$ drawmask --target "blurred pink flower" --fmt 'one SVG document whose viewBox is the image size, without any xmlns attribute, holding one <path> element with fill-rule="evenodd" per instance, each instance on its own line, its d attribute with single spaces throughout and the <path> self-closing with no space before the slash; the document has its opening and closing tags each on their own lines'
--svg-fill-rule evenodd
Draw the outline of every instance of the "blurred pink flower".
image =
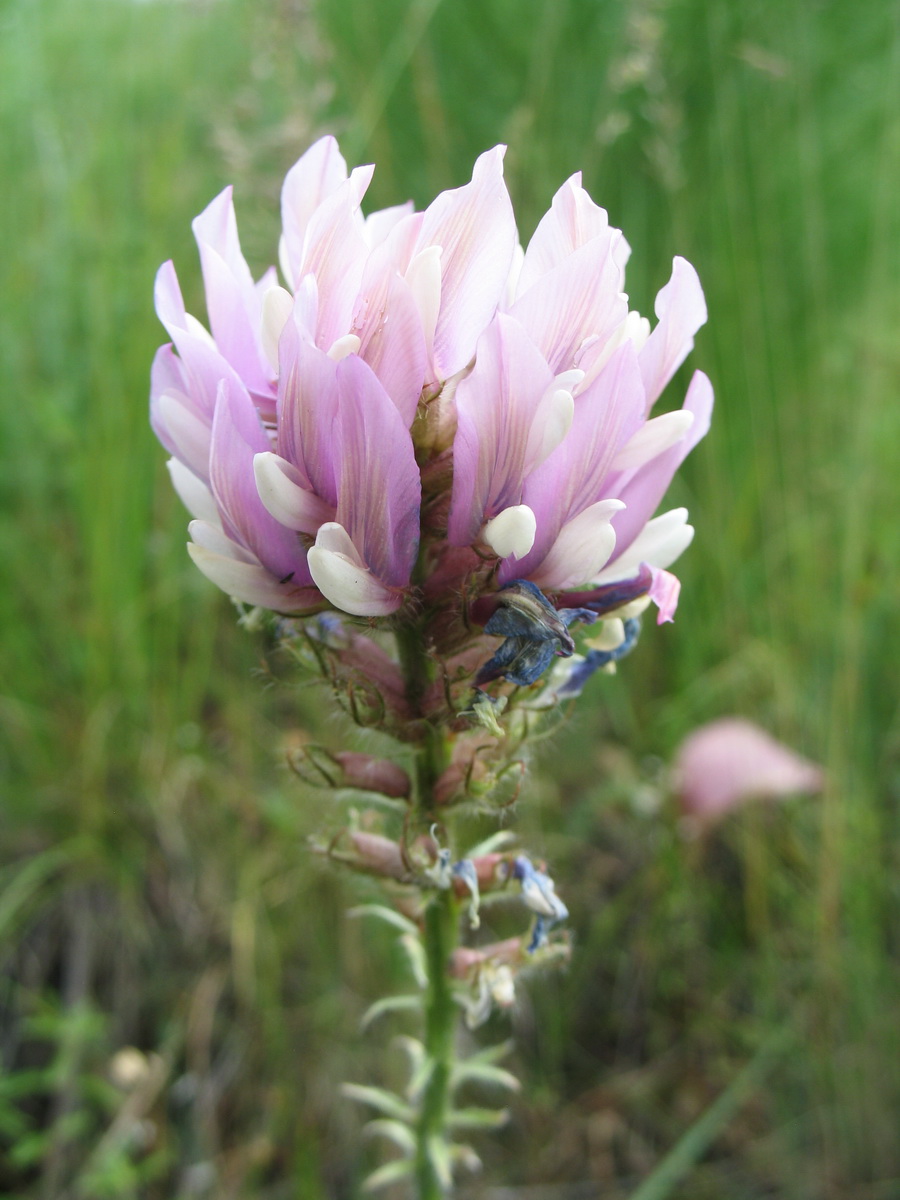
<svg viewBox="0 0 900 1200">
<path fill-rule="evenodd" d="M 824 773 L 821 767 L 797 754 L 754 724 L 741 718 L 728 717 L 720 719 L 698 728 L 685 739 L 676 754 L 674 765 L 675 784 L 683 814 L 702 824 L 710 824 L 753 799 L 774 799 L 798 793 L 809 794 L 819 792 L 824 785 Z"/>
<path fill-rule="evenodd" d="M 651 418 L 652 406 L 690 350 L 707 311 L 695 270 L 680 257 L 656 302 L 657 326 L 629 309 L 623 286 L 629 246 L 574 176 L 564 184 L 523 252 L 503 176 L 503 146 L 480 155 L 468 184 L 440 194 L 423 213 L 406 204 L 362 216 L 361 205 L 374 168 L 348 169 L 333 137 L 315 143 L 288 173 L 282 193 L 281 284 L 272 266 L 255 282 L 240 247 L 230 188 L 221 193 L 193 223 L 206 291 L 209 331 L 186 312 L 173 266 L 166 262 L 156 278 L 156 309 L 172 341 L 158 351 L 152 373 L 150 421 L 169 453 L 173 482 L 192 515 L 190 555 L 211 581 L 241 601 L 291 614 L 329 606 L 357 616 L 386 617 L 406 603 L 423 539 L 432 546 L 429 565 L 448 593 L 463 594 L 469 574 L 483 591 L 524 579 L 549 592 L 598 587 L 637 576 L 647 564 L 660 620 L 672 619 L 679 582 L 666 570 L 694 535 L 684 508 L 653 516 L 679 463 L 708 429 L 713 393 L 706 375 L 695 372 L 682 409 Z M 440 467 L 447 491 L 437 524 L 421 525 L 422 468 Z"/>
</svg>

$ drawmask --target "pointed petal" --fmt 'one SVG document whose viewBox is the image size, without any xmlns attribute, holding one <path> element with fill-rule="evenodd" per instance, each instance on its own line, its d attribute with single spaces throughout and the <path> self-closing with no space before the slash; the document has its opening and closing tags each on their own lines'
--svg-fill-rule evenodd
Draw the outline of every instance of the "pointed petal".
<svg viewBox="0 0 900 1200">
<path fill-rule="evenodd" d="M 647 394 L 648 411 L 693 347 L 693 336 L 707 320 L 707 309 L 701 285 L 695 269 L 685 259 L 676 256 L 673 261 L 673 270 L 670 280 L 657 295 L 655 306 L 658 323 L 640 354 L 641 368 Z"/>
<path fill-rule="evenodd" d="M 286 325 L 279 343 L 280 366 L 279 381 L 277 453 L 300 471 L 300 485 L 314 492 L 333 508 L 337 503 L 337 463 L 338 451 L 334 436 L 334 427 L 338 419 L 339 399 L 336 363 L 302 336 L 295 322 L 291 321 Z"/>
<path fill-rule="evenodd" d="M 553 590 L 578 586 L 593 578 L 607 561 L 615 546 L 615 532 L 610 523 L 611 517 L 624 506 L 618 500 L 605 500 L 592 505 L 563 526 L 556 540 L 536 571 L 530 572 L 529 576 L 540 588 Z"/>
<path fill-rule="evenodd" d="M 700 371 L 694 373 L 685 400 L 683 410 L 693 413 L 693 423 L 679 442 L 636 469 L 633 473 L 611 474 L 607 484 L 609 493 L 619 496 L 626 503 L 626 509 L 614 522 L 617 533 L 617 545 L 620 555 L 630 546 L 658 507 L 676 471 L 686 456 L 708 431 L 713 403 L 713 392 L 709 379 Z"/>
<path fill-rule="evenodd" d="M 254 455 L 269 449 L 269 442 L 247 391 L 232 388 L 223 380 L 213 424 L 210 452 L 210 483 L 226 531 L 250 549 L 276 579 L 291 577 L 295 585 L 308 585 L 310 581 L 303 548 L 296 534 L 279 523 L 265 508 L 257 491 L 253 467 Z"/>
<path fill-rule="evenodd" d="M 352 540 L 346 530 L 339 523 L 330 523 L 320 527 L 315 546 L 308 551 L 308 560 L 313 581 L 325 597 L 336 607 L 353 615 L 371 617 L 388 615 L 402 604 L 402 595 L 384 586 L 364 564 Z"/>
<path fill-rule="evenodd" d="M 456 391 L 457 430 L 454 442 L 454 471 L 448 533 L 452 545 L 465 545 L 475 540 L 485 522 L 506 508 L 520 504 L 525 478 L 534 465 L 535 452 L 543 445 L 546 429 L 558 414 L 551 399 L 542 411 L 543 423 L 532 436 L 535 419 L 541 412 L 541 403 L 553 383 L 549 368 L 516 319 L 499 312 L 479 340 L 475 365 L 470 374 L 460 381 Z M 531 442 L 532 461 L 526 460 Z"/>
<path fill-rule="evenodd" d="M 353 355 L 336 365 L 340 399 L 340 418 L 336 428 L 339 479 L 336 517 L 360 552 L 364 562 L 384 584 L 400 588 L 408 585 L 418 550 L 419 532 L 420 477 L 412 440 L 402 417 L 369 366 Z"/>
<path fill-rule="evenodd" d="M 609 226 L 608 213 L 594 202 L 581 185 L 581 173 L 577 172 L 563 185 L 554 196 L 550 209 L 540 221 L 526 251 L 518 284 L 517 295 L 521 296 L 551 270 L 559 265 L 573 252 L 596 238 L 603 238 L 609 246 L 620 241 L 624 243 L 621 232 Z M 618 252 L 628 258 L 624 248 Z"/>
<path fill-rule="evenodd" d="M 629 471 L 641 466 L 681 441 L 694 423 L 694 414 L 690 410 L 682 409 L 665 413 L 644 423 L 619 452 L 611 465 L 611 471 Z"/>
<path fill-rule="evenodd" d="M 232 190 L 229 186 L 191 223 L 200 255 L 211 329 L 219 350 L 241 376 L 250 390 L 266 390 L 270 383 L 270 373 L 262 358 L 258 335 L 261 322 L 261 302 L 248 266 L 241 251 L 232 200 Z"/>
<path fill-rule="evenodd" d="M 170 458 L 166 464 L 174 487 L 180 499 L 193 517 L 215 524 L 219 524 L 219 515 L 211 491 L 203 480 L 176 458 Z"/>
<path fill-rule="evenodd" d="M 316 277 L 319 299 L 316 344 L 325 350 L 350 330 L 355 304 L 369 251 L 363 232 L 359 204 L 371 178 L 374 167 L 355 168 L 345 183 L 318 207 L 310 219 L 305 235 L 303 255 L 298 265 L 298 279 L 309 273 Z"/>
<path fill-rule="evenodd" d="M 283 185 L 281 202 L 286 264 L 289 268 L 284 274 L 294 288 L 299 280 L 298 268 L 302 258 L 306 229 L 313 214 L 322 202 L 336 191 L 347 180 L 347 167 L 334 136 L 325 136 L 314 143 L 288 172 Z"/>
<path fill-rule="evenodd" d="M 688 512 L 687 508 L 678 508 L 669 511 L 647 522 L 642 531 L 624 551 L 615 556 L 593 581 L 597 586 L 617 580 L 629 578 L 638 572 L 643 562 L 654 568 L 664 568 L 670 566 L 690 544 L 694 535 L 694 528 L 687 523 Z"/>
<path fill-rule="evenodd" d="M 253 465 L 258 493 L 268 512 L 281 524 L 287 528 L 315 536 L 320 525 L 334 519 L 334 509 L 309 489 L 303 486 L 301 473 L 286 460 L 271 452 L 260 452 L 254 456 Z"/>
<path fill-rule="evenodd" d="M 537 533 L 534 547 L 526 560 L 518 566 L 519 572 L 530 578 L 556 539 L 565 523 L 590 506 L 611 494 L 606 485 L 610 463 L 620 447 L 640 425 L 644 409 L 644 394 L 635 352 L 630 342 L 625 342 L 615 353 L 597 379 L 576 399 L 573 424 L 565 440 L 528 478 L 521 499 L 532 508 L 537 518 Z"/>
<path fill-rule="evenodd" d="M 505 147 L 499 146 L 479 156 L 475 164 L 471 183 L 439 195 L 424 213 L 417 250 L 432 246 L 441 246 L 441 308 L 435 329 L 434 358 L 440 379 L 445 379 L 462 369 L 471 359 L 479 335 L 491 319 L 503 294 L 517 240 L 512 205 L 503 179 L 502 166 Z"/>
<path fill-rule="evenodd" d="M 214 553 L 201 545 L 188 543 L 188 551 L 195 564 L 207 578 L 227 594 L 244 603 L 286 613 L 299 612 L 321 604 L 321 597 L 314 587 L 296 587 L 292 582 L 280 583 L 258 563 L 248 563 Z"/>
<path fill-rule="evenodd" d="M 602 345 L 624 321 L 627 314 L 627 302 L 621 292 L 622 272 L 615 258 L 611 243 L 603 238 L 596 238 L 572 253 L 542 277 L 539 284 L 522 293 L 510 311 L 525 327 L 555 373 L 582 365 L 578 360 L 580 348 L 588 338 L 597 338 Z"/>
<path fill-rule="evenodd" d="M 662 569 L 653 568 L 653 583 L 648 594 L 658 608 L 657 625 L 673 621 L 681 587 L 680 580 L 674 575 Z"/>
</svg>

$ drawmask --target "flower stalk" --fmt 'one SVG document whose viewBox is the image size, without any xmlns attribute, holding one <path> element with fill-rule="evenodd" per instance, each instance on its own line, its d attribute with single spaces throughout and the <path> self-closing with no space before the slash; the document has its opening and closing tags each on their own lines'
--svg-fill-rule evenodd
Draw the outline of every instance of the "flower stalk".
<svg viewBox="0 0 900 1200">
<path fill-rule="evenodd" d="M 694 536 L 684 508 L 653 516 L 675 471 L 709 426 L 713 393 L 707 376 L 695 371 L 681 409 L 652 417 L 652 407 L 690 350 L 707 311 L 695 269 L 679 257 L 655 302 L 656 326 L 629 308 L 623 273 L 631 249 L 574 175 L 561 188 L 523 251 L 503 176 L 504 146 L 481 154 L 466 185 L 439 195 L 423 213 L 404 205 L 363 216 L 361 204 L 374 168 L 348 169 L 332 137 L 317 141 L 289 172 L 283 188 L 280 264 L 255 281 L 241 251 L 229 188 L 193 222 L 206 287 L 209 330 L 186 311 L 174 267 L 166 262 L 157 275 L 155 307 L 172 341 L 158 350 L 151 373 L 151 425 L 170 455 L 172 481 L 191 514 L 189 552 L 202 573 L 240 604 L 274 615 L 284 642 L 304 668 L 323 679 L 352 721 L 395 739 L 394 757 L 307 745 L 291 753 L 291 765 L 306 783 L 370 796 L 372 803 L 316 848 L 336 863 L 381 881 L 384 900 L 352 911 L 390 924 L 407 954 L 417 990 L 376 1000 L 363 1025 L 392 1014 L 418 1020 L 421 1036 L 402 1039 L 412 1067 L 404 1096 L 357 1083 L 343 1090 L 378 1114 L 366 1128 L 400 1151 L 365 1182 L 369 1191 L 403 1180 L 416 1186 L 419 1200 L 444 1200 L 459 1166 L 478 1166 L 474 1150 L 453 1140 L 461 1130 L 496 1128 L 505 1111 L 454 1107 L 460 1085 L 519 1086 L 491 1048 L 462 1061 L 455 1056 L 458 1021 L 476 1029 L 494 1010 L 511 1008 L 521 976 L 567 958 L 566 907 L 544 865 L 529 858 L 506 827 L 476 847 L 455 844 L 454 819 L 462 811 L 505 817 L 518 797 L 530 741 L 545 714 L 574 699 L 597 671 L 610 671 L 637 643 L 642 609 L 655 602 L 660 623 L 673 619 L 680 585 L 668 569 Z M 527 928 L 495 940 L 480 912 L 505 893 L 527 913 Z"/>
</svg>

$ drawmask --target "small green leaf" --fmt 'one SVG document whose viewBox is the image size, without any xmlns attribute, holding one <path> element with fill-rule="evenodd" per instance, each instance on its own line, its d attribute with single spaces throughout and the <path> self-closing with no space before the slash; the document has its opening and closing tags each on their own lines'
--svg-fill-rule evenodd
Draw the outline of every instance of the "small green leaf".
<svg viewBox="0 0 900 1200">
<path fill-rule="evenodd" d="M 451 1113 L 448 1120 L 449 1127 L 454 1130 L 496 1130 L 505 1125 L 509 1118 L 509 1111 L 505 1109 L 496 1110 L 477 1107 L 469 1107 Z"/>
<path fill-rule="evenodd" d="M 413 1109 L 395 1094 L 384 1089 L 350 1083 L 344 1083 L 341 1088 L 342 1094 L 346 1097 L 366 1104 L 390 1118 L 408 1124 L 414 1122 L 416 1115 Z"/>
<path fill-rule="evenodd" d="M 466 857 L 475 858 L 499 851 L 513 844 L 517 840 L 517 836 L 512 830 L 499 830 L 467 851 Z"/>
<path fill-rule="evenodd" d="M 385 906 L 376 904 L 364 904 L 348 910 L 348 916 L 354 918 L 365 916 L 372 916 L 382 920 L 396 928 L 405 934 L 418 937 L 420 932 L 415 924 L 398 912 Z"/>
<path fill-rule="evenodd" d="M 364 1032 L 377 1018 L 386 1013 L 401 1011 L 420 1011 L 422 1006 L 422 998 L 418 993 L 409 995 L 399 995 L 384 997 L 373 1003 L 367 1010 L 361 1019 L 360 1026 Z"/>
<path fill-rule="evenodd" d="M 450 1148 L 444 1138 L 438 1135 L 432 1135 L 427 1142 L 427 1155 L 432 1166 L 434 1173 L 443 1187 L 449 1189 L 452 1185 L 452 1162 Z"/>
<path fill-rule="evenodd" d="M 475 1060 L 471 1060 L 454 1064 L 451 1076 L 451 1087 L 456 1087 L 468 1082 L 475 1082 L 493 1085 L 517 1092 L 521 1089 L 521 1084 L 517 1077 L 510 1072 L 492 1064 Z"/>
<path fill-rule="evenodd" d="M 410 1160 L 400 1159 L 389 1162 L 376 1170 L 366 1178 L 362 1185 L 362 1191 L 367 1192 L 373 1192 L 389 1185 L 406 1179 L 412 1174 L 413 1164 Z"/>
<path fill-rule="evenodd" d="M 406 1155 L 410 1157 L 414 1155 L 416 1147 L 415 1136 L 408 1126 L 400 1121 L 387 1119 L 376 1119 L 367 1123 L 363 1129 L 364 1135 L 374 1137 L 379 1136 L 388 1139 Z"/>
</svg>

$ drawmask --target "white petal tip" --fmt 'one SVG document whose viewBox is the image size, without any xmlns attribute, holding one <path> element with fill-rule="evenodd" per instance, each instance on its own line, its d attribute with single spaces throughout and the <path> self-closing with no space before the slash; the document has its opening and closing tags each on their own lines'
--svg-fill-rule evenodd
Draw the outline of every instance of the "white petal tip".
<svg viewBox="0 0 900 1200">
<path fill-rule="evenodd" d="M 501 558 L 509 557 L 524 558 L 530 551 L 534 543 L 536 532 L 536 518 L 531 508 L 525 504 L 506 508 L 483 527 L 482 536 L 494 552 Z"/>
</svg>

